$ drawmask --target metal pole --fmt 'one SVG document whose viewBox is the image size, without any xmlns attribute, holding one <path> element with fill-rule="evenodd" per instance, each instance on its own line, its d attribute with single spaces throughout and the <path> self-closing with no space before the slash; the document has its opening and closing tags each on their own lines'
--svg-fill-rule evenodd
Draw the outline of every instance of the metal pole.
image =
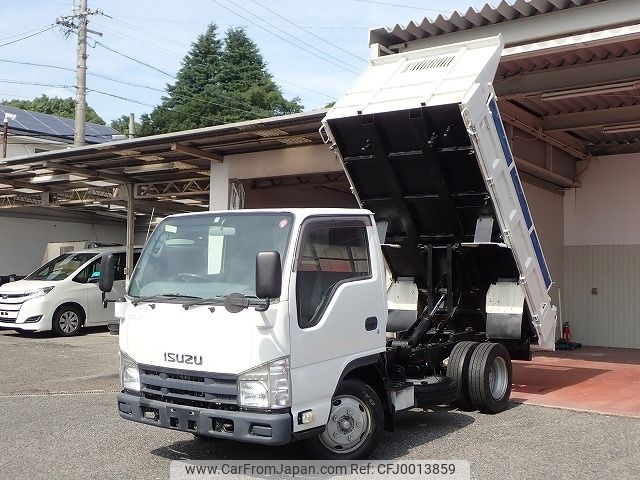
<svg viewBox="0 0 640 480">
<path fill-rule="evenodd" d="M 129 116 L 128 135 L 128 139 L 133 139 L 135 135 L 135 114 L 130 112 Z"/>
<path fill-rule="evenodd" d="M 135 220 L 134 197 L 134 184 L 127 184 L 127 223 L 126 246 L 126 284 L 128 285 L 132 275 L 134 266 L 134 246 Z"/>
<path fill-rule="evenodd" d="M 9 119 L 5 116 L 3 124 L 3 158 L 7 158 L 8 140 L 8 123 Z"/>
<path fill-rule="evenodd" d="M 77 56 L 77 86 L 75 116 L 75 123 L 74 146 L 81 146 L 85 144 L 86 101 L 86 86 L 87 54 L 87 23 L 88 21 L 87 0 L 80 0 L 80 10 L 78 14 L 79 18 Z"/>
</svg>

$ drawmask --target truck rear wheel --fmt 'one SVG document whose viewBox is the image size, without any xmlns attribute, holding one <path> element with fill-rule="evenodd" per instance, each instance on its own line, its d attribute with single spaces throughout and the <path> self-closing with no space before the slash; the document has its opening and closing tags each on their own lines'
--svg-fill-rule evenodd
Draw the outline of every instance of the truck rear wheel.
<svg viewBox="0 0 640 480">
<path fill-rule="evenodd" d="M 508 404 L 512 385 L 512 365 L 510 356 L 505 346 L 500 343 L 481 343 L 472 353 L 469 366 L 469 373 L 468 392 L 473 406 L 481 412 L 494 414 L 504 410 Z"/>
<path fill-rule="evenodd" d="M 366 458 L 372 453 L 382 437 L 383 432 L 384 414 L 382 403 L 375 391 L 368 385 L 360 381 L 347 379 L 343 381 L 338 388 L 333 399 L 328 421 L 324 433 L 305 442 L 309 452 L 314 458 L 325 459 L 338 459 L 349 460 Z"/>
<path fill-rule="evenodd" d="M 477 342 L 465 341 L 455 345 L 449 357 L 447 369 L 447 375 L 457 385 L 457 399 L 454 404 L 461 410 L 468 411 L 475 410 L 471 401 L 468 389 L 469 379 L 469 367 L 472 355 L 474 351 L 479 345 Z"/>
</svg>

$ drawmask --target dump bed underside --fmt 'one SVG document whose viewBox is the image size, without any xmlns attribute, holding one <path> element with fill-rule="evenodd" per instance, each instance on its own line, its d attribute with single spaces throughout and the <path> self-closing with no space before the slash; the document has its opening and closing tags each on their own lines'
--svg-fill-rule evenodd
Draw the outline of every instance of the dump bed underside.
<svg viewBox="0 0 640 480">
<path fill-rule="evenodd" d="M 324 121 L 329 137 L 335 144 L 360 204 L 374 213 L 377 222 L 387 222 L 383 251 L 394 278 L 410 277 L 427 297 L 429 307 L 443 290 L 447 292 L 447 308 L 450 314 L 455 305 L 469 313 L 468 317 L 486 317 L 485 296 L 491 284 L 504 280 L 519 284 L 525 292 L 530 317 L 541 346 L 552 350 L 555 309 L 550 302 L 548 291 L 552 283 L 504 130 L 491 85 L 502 47 L 501 38 L 486 39 L 374 59 L 369 68 L 328 114 Z M 426 305 L 418 304 L 418 312 Z"/>
<path fill-rule="evenodd" d="M 392 245 L 383 247 L 393 276 L 421 279 L 425 271 L 421 251 L 425 245 L 442 246 L 474 242 L 478 218 L 492 218 L 491 238 L 484 240 L 498 243 L 502 242 L 500 230 L 491 198 L 479 169 L 475 153 L 456 104 L 407 111 L 389 112 L 330 120 L 329 126 L 341 153 L 344 164 L 362 206 L 374 212 L 377 221 L 388 221 L 385 243 Z M 509 277 L 518 277 L 517 267 L 512 260 L 503 273 Z"/>
</svg>

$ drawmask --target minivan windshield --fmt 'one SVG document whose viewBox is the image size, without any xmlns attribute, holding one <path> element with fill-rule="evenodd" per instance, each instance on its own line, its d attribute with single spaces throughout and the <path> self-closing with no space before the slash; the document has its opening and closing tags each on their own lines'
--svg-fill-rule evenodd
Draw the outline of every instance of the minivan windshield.
<svg viewBox="0 0 640 480">
<path fill-rule="evenodd" d="M 71 252 L 60 255 L 36 270 L 25 278 L 27 280 L 38 280 L 57 281 L 65 279 L 88 261 L 97 256 L 97 253 L 75 253 Z"/>
<path fill-rule="evenodd" d="M 256 253 L 263 251 L 278 251 L 283 259 L 288 245 L 293 216 L 288 213 L 234 213 L 178 216 L 167 218 L 158 225 L 149 240 L 135 269 L 128 292 L 130 297 L 144 297 L 165 298 L 168 302 L 171 297 L 191 297 L 207 299 L 227 296 L 231 293 L 240 293 L 248 297 L 255 296 L 255 275 Z"/>
</svg>

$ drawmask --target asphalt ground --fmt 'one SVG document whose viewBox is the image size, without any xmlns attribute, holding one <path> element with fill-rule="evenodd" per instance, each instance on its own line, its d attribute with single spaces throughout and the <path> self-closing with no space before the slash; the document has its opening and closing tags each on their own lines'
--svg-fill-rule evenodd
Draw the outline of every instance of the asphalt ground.
<svg viewBox="0 0 640 480">
<path fill-rule="evenodd" d="M 198 441 L 188 434 L 145 426 L 121 420 L 116 411 L 115 392 L 119 388 L 116 362 L 117 338 L 98 328 L 76 338 L 55 338 L 47 335 L 25 338 L 7 330 L 0 333 L 0 479 L 168 479 L 170 460 L 261 459 L 305 459 L 305 451 L 299 446 L 267 447 L 220 441 Z M 397 417 L 395 432 L 387 432 L 374 457 L 381 459 L 465 459 L 471 462 L 472 479 L 640 479 L 640 419 L 514 404 L 508 411 L 492 416 L 444 409 L 431 412 L 411 411 Z"/>
</svg>

